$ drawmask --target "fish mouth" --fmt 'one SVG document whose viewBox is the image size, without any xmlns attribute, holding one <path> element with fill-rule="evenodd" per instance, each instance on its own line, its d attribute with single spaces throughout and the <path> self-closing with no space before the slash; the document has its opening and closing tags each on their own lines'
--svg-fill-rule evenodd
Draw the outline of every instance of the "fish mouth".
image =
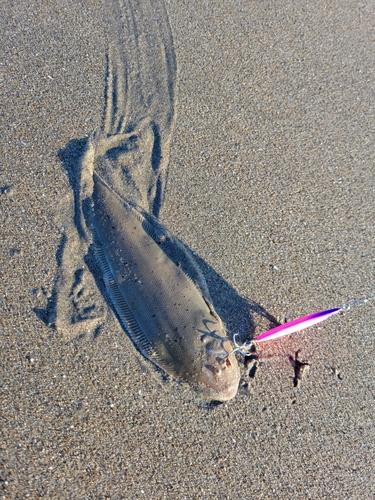
<svg viewBox="0 0 375 500">
<path fill-rule="evenodd" d="M 231 400 L 236 396 L 238 389 L 239 383 L 239 379 L 229 385 L 222 387 L 214 388 L 210 388 L 207 395 L 211 400 L 223 402 Z"/>
<path fill-rule="evenodd" d="M 238 389 L 239 384 L 239 380 L 234 384 L 233 384 L 227 388 L 226 389 L 225 391 L 220 393 L 219 396 L 215 395 L 215 399 L 219 401 L 228 401 L 232 399 L 236 396 Z"/>
</svg>

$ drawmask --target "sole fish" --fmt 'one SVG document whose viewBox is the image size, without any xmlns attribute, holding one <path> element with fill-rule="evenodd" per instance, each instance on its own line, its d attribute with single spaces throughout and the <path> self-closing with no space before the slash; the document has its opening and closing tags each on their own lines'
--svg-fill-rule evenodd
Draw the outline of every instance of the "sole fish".
<svg viewBox="0 0 375 500">
<path fill-rule="evenodd" d="M 95 250 L 109 297 L 121 322 L 136 346 L 145 356 L 176 379 L 186 380 L 208 398 L 227 401 L 236 395 L 240 376 L 238 364 L 224 326 L 212 305 L 206 283 L 189 250 L 157 220 L 163 203 L 168 173 L 170 143 L 175 120 L 177 67 L 171 28 L 163 0 L 115 0 L 108 3 L 108 44 L 102 124 L 87 142 L 85 152 L 74 170 L 68 161 L 66 166 L 74 193 L 74 228 L 67 224 L 68 230 L 65 234 L 57 290 L 57 302 L 53 319 L 57 329 L 69 338 L 77 336 L 85 326 L 95 331 L 104 321 L 106 310 L 98 299 L 91 272 L 91 248 Z"/>
<path fill-rule="evenodd" d="M 121 198 L 94 172 L 94 187 L 92 196 L 94 240 L 107 291 L 121 322 L 136 346 L 145 356 L 173 377 L 186 380 L 208 398 L 224 401 L 233 398 L 237 392 L 240 376 L 239 368 L 235 355 L 231 354 L 232 344 L 228 338 L 223 324 L 212 305 L 180 265 L 169 257 L 158 240 L 156 227 L 143 214 Z"/>
</svg>

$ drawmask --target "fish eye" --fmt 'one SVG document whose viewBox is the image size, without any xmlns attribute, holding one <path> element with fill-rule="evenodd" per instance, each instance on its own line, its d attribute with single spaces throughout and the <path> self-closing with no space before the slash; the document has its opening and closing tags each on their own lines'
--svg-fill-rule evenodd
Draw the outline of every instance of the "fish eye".
<svg viewBox="0 0 375 500">
<path fill-rule="evenodd" d="M 228 368 L 232 368 L 232 365 L 228 357 L 227 357 L 225 361 L 226 363 L 226 365 Z"/>
<path fill-rule="evenodd" d="M 218 364 L 221 365 L 225 364 L 225 359 L 224 359 L 221 357 L 216 357 L 216 359 L 215 359 Z"/>
<path fill-rule="evenodd" d="M 205 368 L 211 372 L 215 375 L 217 375 L 219 373 L 219 369 L 213 366 L 214 365 L 207 364 L 206 363 Z"/>
</svg>

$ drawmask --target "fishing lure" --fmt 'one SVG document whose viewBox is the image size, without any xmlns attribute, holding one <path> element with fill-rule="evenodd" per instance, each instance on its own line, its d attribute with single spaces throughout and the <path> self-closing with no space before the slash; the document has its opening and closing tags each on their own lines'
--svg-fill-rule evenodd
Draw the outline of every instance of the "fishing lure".
<svg viewBox="0 0 375 500">
<path fill-rule="evenodd" d="M 300 331 L 323 321 L 334 315 L 368 303 L 370 301 L 374 300 L 375 296 L 373 296 L 368 298 L 360 300 L 353 300 L 338 307 L 331 309 L 317 312 L 294 320 L 285 324 L 276 327 L 263 333 L 256 337 L 256 342 L 261 342 L 269 340 L 273 340 L 292 333 Z"/>
<path fill-rule="evenodd" d="M 296 332 L 300 331 L 316 324 L 323 321 L 336 314 L 337 314 L 343 310 L 340 306 L 332 309 L 321 311 L 308 315 L 301 317 L 282 325 L 276 327 L 263 333 L 256 337 L 256 342 L 261 342 L 274 339 Z"/>
<path fill-rule="evenodd" d="M 233 335 L 233 341 L 235 348 L 230 354 L 238 351 L 247 356 L 253 346 L 253 342 L 262 342 L 279 338 L 292 333 L 298 332 L 321 322 L 341 312 L 349 311 L 351 309 L 366 304 L 370 301 L 375 300 L 375 296 L 373 296 L 368 298 L 360 300 L 353 300 L 338 307 L 313 313 L 296 319 L 284 324 L 271 329 L 257 336 L 254 340 L 248 341 L 243 344 L 239 344 L 237 341 L 238 334 Z"/>
</svg>

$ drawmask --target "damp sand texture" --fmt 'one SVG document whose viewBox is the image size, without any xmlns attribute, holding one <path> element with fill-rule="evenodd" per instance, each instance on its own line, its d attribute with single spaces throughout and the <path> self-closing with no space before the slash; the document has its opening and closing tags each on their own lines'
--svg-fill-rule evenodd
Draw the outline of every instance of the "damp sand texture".
<svg viewBox="0 0 375 500">
<path fill-rule="evenodd" d="M 244 381 L 233 401 L 212 407 L 199 402 L 189 387 L 164 378 L 136 350 L 104 300 L 105 323 L 93 340 L 95 325 L 67 342 L 41 320 L 53 290 L 61 256 L 56 252 L 75 212 L 71 183 L 59 155 L 71 140 L 74 156 L 84 155 L 87 137 L 98 127 L 104 105 L 108 4 L 86 1 L 81 8 L 66 0 L 51 5 L 17 2 L 3 8 L 2 31 L 4 118 L 1 174 L 1 286 L 2 440 L 1 483 L 3 497 L 118 498 L 372 498 L 374 455 L 373 388 L 374 380 L 374 308 L 359 308 L 306 333 L 278 341 L 263 352 L 263 359 Z M 167 7 L 179 69 L 177 114 L 170 154 L 168 181 L 160 218 L 167 228 L 197 253 L 217 311 L 230 331 L 257 334 L 271 326 L 265 317 L 251 309 L 252 325 L 247 323 L 248 310 L 241 297 L 258 304 L 276 318 L 296 317 L 369 295 L 374 288 L 374 194 L 372 125 L 374 121 L 372 28 L 374 24 L 373 4 L 306 2 L 275 6 L 274 2 L 246 3 L 231 1 L 200 5 L 169 1 Z M 309 370 L 296 388 L 293 384 L 294 369 L 288 357 L 300 349 L 300 362 L 309 362 Z M 101 292 L 90 302 L 100 309 Z M 94 294 L 95 287 L 85 286 L 81 294 Z"/>
</svg>

